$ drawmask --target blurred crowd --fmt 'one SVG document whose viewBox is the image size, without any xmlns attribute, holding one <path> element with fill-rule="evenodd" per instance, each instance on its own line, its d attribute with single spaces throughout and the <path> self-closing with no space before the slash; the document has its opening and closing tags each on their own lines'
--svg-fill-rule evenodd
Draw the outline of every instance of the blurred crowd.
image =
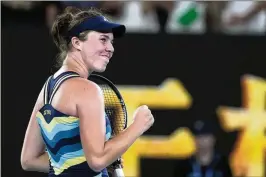
<svg viewBox="0 0 266 177">
<path fill-rule="evenodd" d="M 216 146 L 217 146 L 214 124 L 212 121 L 207 121 L 197 120 L 191 129 L 195 137 L 195 153 L 190 157 L 177 162 L 175 166 L 174 175 L 176 177 L 234 177 L 232 170 L 230 166 L 230 160 L 228 156 L 226 156 L 217 150 Z M 240 174 L 240 177 L 245 177 L 245 174 Z"/>
<path fill-rule="evenodd" d="M 137 33 L 191 33 L 195 34 L 214 33 L 240 34 L 265 35 L 266 33 L 266 1 L 181 1 L 2 1 L 2 25 L 25 23 L 30 23 L 34 25 L 43 25 L 50 27 L 57 14 L 61 12 L 66 6 L 74 6 L 82 8 L 96 7 L 101 9 L 110 16 L 113 21 L 123 23 L 127 26 L 128 32 Z"/>
</svg>

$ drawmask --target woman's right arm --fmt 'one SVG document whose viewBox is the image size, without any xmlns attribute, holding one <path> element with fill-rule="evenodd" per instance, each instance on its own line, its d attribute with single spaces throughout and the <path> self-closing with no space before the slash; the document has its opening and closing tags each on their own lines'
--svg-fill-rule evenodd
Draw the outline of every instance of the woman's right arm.
<svg viewBox="0 0 266 177">
<path fill-rule="evenodd" d="M 138 109 L 135 115 L 135 119 L 134 123 L 130 125 L 127 129 L 117 136 L 113 138 L 109 141 L 105 142 L 105 130 L 106 128 L 105 123 L 105 119 L 104 98 L 101 90 L 96 84 L 89 82 L 82 82 L 79 88 L 77 109 L 78 115 L 80 119 L 80 135 L 84 151 L 88 165 L 95 171 L 100 171 L 108 166 L 124 154 L 130 146 L 135 142 L 137 138 L 143 134 L 146 130 L 150 128 L 154 121 L 151 113 L 147 106 L 143 106 Z"/>
</svg>

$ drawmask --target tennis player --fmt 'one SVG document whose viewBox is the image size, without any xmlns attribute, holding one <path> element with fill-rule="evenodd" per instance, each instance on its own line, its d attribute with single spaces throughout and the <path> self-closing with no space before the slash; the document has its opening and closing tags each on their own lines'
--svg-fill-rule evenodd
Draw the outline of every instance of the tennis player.
<svg viewBox="0 0 266 177">
<path fill-rule="evenodd" d="M 90 73 L 95 72 L 103 72 L 113 54 L 114 50 L 112 43 L 114 39 L 123 36 L 126 30 L 124 25 L 112 23 L 105 18 L 98 10 L 94 9 L 83 11 L 69 6 L 62 14 L 58 16 L 53 25 L 52 30 L 52 34 L 54 41 L 61 51 L 62 64 L 58 71 L 53 75 L 49 77 L 39 94 L 28 125 L 21 154 L 21 164 L 23 169 L 29 171 L 47 172 L 49 177 L 104 177 L 108 176 L 106 168 L 120 157 L 143 133 L 149 129 L 154 122 L 154 119 L 148 107 L 144 105 L 139 107 L 135 112 L 134 117 L 134 121 L 129 127 L 116 137 L 110 139 L 110 122 L 105 116 L 104 99 L 100 87 L 87 79 Z"/>
</svg>

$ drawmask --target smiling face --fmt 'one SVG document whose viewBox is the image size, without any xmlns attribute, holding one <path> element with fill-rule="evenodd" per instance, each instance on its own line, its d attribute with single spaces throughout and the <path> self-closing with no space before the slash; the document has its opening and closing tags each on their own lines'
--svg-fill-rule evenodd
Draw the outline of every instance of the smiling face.
<svg viewBox="0 0 266 177">
<path fill-rule="evenodd" d="M 113 44 L 113 33 L 102 33 L 94 31 L 92 31 L 87 34 L 87 40 L 84 41 L 80 41 L 80 47 L 79 47 L 82 58 L 90 70 L 98 72 L 104 72 L 110 59 L 112 56 L 114 51 Z"/>
</svg>

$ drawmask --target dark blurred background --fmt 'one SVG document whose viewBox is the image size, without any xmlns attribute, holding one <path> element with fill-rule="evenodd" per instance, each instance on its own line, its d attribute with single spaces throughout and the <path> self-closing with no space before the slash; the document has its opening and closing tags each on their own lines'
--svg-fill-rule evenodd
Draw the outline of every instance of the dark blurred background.
<svg viewBox="0 0 266 177">
<path fill-rule="evenodd" d="M 266 61 L 265 53 L 266 39 L 266 2 L 260 1 L 104 1 L 1 1 L 2 73 L 2 177 L 44 177 L 46 174 L 23 171 L 20 164 L 20 155 L 24 136 L 34 103 L 43 84 L 49 75 L 56 71 L 56 56 L 58 51 L 53 42 L 50 35 L 50 28 L 56 16 L 68 6 L 74 6 L 82 8 L 93 7 L 101 8 L 116 22 L 124 23 L 127 27 L 128 34 L 123 38 L 115 41 L 115 53 L 107 70 L 103 75 L 107 77 L 118 85 L 126 101 L 130 115 L 139 104 L 148 104 L 154 113 L 156 121 L 154 126 L 134 144 L 124 156 L 126 176 L 151 177 L 227 177 L 231 176 L 252 177 L 266 177 L 266 140 L 265 135 L 266 129 Z"/>
</svg>

